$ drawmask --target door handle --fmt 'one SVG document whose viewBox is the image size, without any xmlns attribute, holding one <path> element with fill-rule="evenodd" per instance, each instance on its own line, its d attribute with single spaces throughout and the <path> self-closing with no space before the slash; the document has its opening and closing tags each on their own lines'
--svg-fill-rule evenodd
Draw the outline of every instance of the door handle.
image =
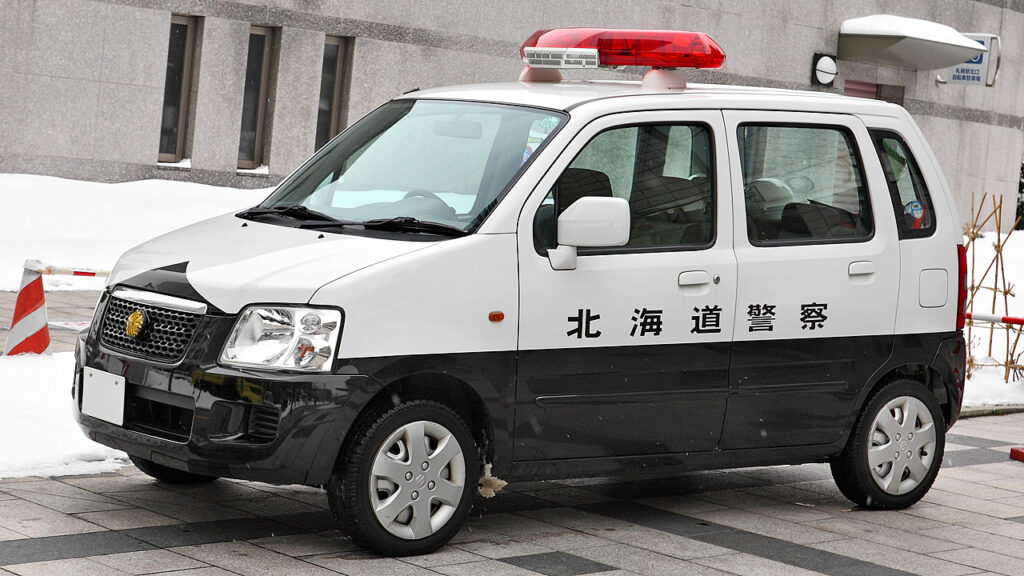
<svg viewBox="0 0 1024 576">
<path fill-rule="evenodd" d="M 849 264 L 848 275 L 852 277 L 872 275 L 876 272 L 876 268 L 874 262 L 868 261 L 856 261 Z"/>
<path fill-rule="evenodd" d="M 696 271 L 686 271 L 679 274 L 678 279 L 678 286 L 697 286 L 709 284 L 713 282 L 711 274 L 705 271 L 698 270 Z"/>
</svg>

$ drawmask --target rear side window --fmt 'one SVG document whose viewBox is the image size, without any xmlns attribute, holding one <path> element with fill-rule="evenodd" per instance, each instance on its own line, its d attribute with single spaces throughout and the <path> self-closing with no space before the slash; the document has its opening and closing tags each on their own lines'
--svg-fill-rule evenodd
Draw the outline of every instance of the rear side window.
<svg viewBox="0 0 1024 576">
<path fill-rule="evenodd" d="M 874 231 L 869 198 L 862 171 L 862 167 L 852 136 L 840 127 L 747 124 L 737 127 L 743 177 L 748 237 L 752 245 L 759 246 L 853 242 L 864 241 L 872 237 Z"/>
<path fill-rule="evenodd" d="M 872 134 L 877 153 L 886 176 L 900 239 L 927 237 L 934 233 L 936 222 L 931 200 L 917 163 L 905 142 L 898 134 L 890 131 L 874 130 Z"/>
</svg>

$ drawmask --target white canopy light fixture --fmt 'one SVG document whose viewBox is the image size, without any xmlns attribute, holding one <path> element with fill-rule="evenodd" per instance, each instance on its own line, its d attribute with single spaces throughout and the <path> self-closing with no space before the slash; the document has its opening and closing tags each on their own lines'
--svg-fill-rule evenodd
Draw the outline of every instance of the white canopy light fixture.
<svg viewBox="0 0 1024 576">
<path fill-rule="evenodd" d="M 881 65 L 922 70 L 940 69 L 962 63 L 986 52 L 987 48 L 948 26 L 931 21 L 881 14 L 846 20 L 841 24 L 837 56 L 841 59 Z"/>
</svg>

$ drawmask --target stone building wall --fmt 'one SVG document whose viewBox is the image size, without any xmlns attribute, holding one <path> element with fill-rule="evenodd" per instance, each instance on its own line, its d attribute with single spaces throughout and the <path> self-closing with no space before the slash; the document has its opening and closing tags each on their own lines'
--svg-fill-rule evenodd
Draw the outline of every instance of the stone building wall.
<svg viewBox="0 0 1024 576">
<path fill-rule="evenodd" d="M 995 87 L 981 88 L 935 83 L 936 71 L 916 71 L 840 61 L 835 91 L 841 92 L 847 79 L 905 87 L 904 106 L 913 114 L 932 145 L 955 192 L 963 220 L 981 193 L 1006 196 L 1007 214 L 1013 210 L 1024 136 L 1024 49 L 1024 0 L 907 0 L 897 3 L 874 0 L 692 0 L 668 1 L 602 0 L 597 2 L 465 0 L 121 0 L 0 0 L 0 172 L 22 172 L 111 181 L 146 178 L 184 179 L 237 186 L 267 186 L 279 181 L 313 152 L 324 40 L 328 35 L 353 38 L 350 94 L 345 101 L 349 123 L 405 90 L 439 85 L 514 80 L 522 67 L 517 48 L 528 35 L 540 28 L 583 26 L 699 30 L 712 35 L 729 55 L 722 70 L 690 72 L 691 81 L 810 89 L 810 64 L 814 52 L 835 54 L 842 20 L 883 12 L 935 21 L 965 32 L 992 32 L 1003 38 L 1002 62 Z M 187 147 L 190 167 L 161 165 L 157 160 L 171 14 L 197 16 L 198 35 Z M 253 24 L 274 27 L 278 35 L 265 134 L 265 175 L 236 170 L 248 33 Z M 600 71 L 590 77 L 639 78 L 639 70 Z"/>
</svg>

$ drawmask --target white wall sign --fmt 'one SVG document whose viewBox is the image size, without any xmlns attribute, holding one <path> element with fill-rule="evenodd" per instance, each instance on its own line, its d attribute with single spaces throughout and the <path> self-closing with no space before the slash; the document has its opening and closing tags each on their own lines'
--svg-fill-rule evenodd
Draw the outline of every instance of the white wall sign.
<svg viewBox="0 0 1024 576">
<path fill-rule="evenodd" d="M 950 84 L 960 84 L 980 86 L 993 86 L 998 65 L 999 51 L 1000 46 L 999 37 L 993 34 L 975 33 L 965 33 L 964 36 L 976 41 L 986 47 L 989 51 L 980 54 L 974 58 L 963 63 L 947 68 L 944 75 Z M 997 62 L 990 66 L 993 61 Z"/>
</svg>

